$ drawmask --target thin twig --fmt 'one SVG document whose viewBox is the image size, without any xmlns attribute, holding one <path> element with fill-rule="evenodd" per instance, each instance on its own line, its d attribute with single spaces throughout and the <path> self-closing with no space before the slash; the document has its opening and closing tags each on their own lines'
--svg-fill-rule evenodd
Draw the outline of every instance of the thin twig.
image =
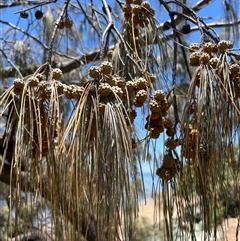
<svg viewBox="0 0 240 241">
<path fill-rule="evenodd" d="M 105 9 L 108 19 L 108 24 L 101 37 L 100 42 L 100 59 L 101 61 L 104 57 L 104 54 L 105 50 L 104 52 L 105 47 L 104 42 L 105 36 L 110 30 L 111 32 L 111 28 L 114 26 L 112 16 L 108 5 L 106 1 L 107 0 L 102 0 L 103 6 L 104 10 Z"/>
<path fill-rule="evenodd" d="M 66 0 L 68 1 L 65 1 L 65 3 L 61 12 L 54 28 L 50 43 L 49 48 L 48 61 L 51 66 L 51 60 L 53 52 L 53 50 L 52 52 L 53 46 L 55 39 L 58 27 L 59 24 L 62 19 L 64 14 L 67 10 L 70 0 Z"/>
<path fill-rule="evenodd" d="M 55 3 L 59 0 L 51 0 L 53 1 L 48 1 L 44 2 L 40 3 L 42 2 L 37 3 L 39 2 L 35 2 L 34 5 L 37 5 L 29 8 L 24 9 L 24 11 L 28 11 L 38 7 L 53 3 Z M 23 12 L 22 11 L 22 10 L 15 12 L 13 13 L 16 14 Z M 29 2 L 29 5 L 31 5 L 31 2 Z"/>
<path fill-rule="evenodd" d="M 9 64 L 14 68 L 21 78 L 23 78 L 23 77 L 20 71 L 19 72 L 19 68 L 17 68 L 15 64 L 9 59 L 2 49 L 0 49 L 0 51 L 2 54 L 6 59 Z"/>
<path fill-rule="evenodd" d="M 161 0 L 161 3 L 165 8 L 168 12 L 170 17 L 171 23 L 172 28 L 173 26 L 173 42 L 174 46 L 173 47 L 174 51 L 172 71 L 172 86 L 173 104 L 174 113 L 175 125 L 174 123 L 175 129 L 179 121 L 177 104 L 177 100 L 175 91 L 176 85 L 176 80 L 177 72 L 176 74 L 177 64 L 177 46 L 178 48 L 177 37 L 178 35 L 176 31 L 176 26 L 174 20 L 174 15 L 175 15 L 172 10 L 168 5 L 168 4 Z"/>
</svg>

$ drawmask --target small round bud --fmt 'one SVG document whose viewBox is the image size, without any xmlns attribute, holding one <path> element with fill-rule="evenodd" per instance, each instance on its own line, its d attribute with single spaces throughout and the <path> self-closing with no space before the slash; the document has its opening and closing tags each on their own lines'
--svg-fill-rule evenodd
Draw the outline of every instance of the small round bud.
<svg viewBox="0 0 240 241">
<path fill-rule="evenodd" d="M 117 86 L 112 86 L 111 88 L 113 93 L 114 93 L 119 96 L 120 100 L 122 98 L 123 94 L 123 92 L 121 88 Z"/>
<path fill-rule="evenodd" d="M 154 99 L 158 101 L 164 100 L 165 99 L 165 95 L 164 91 L 160 90 L 156 90 L 154 94 Z"/>
<path fill-rule="evenodd" d="M 92 66 L 89 70 L 89 76 L 93 78 L 94 79 L 98 79 L 100 76 L 100 68 L 96 66 Z"/>
<path fill-rule="evenodd" d="M 111 74 L 113 69 L 113 67 L 111 63 L 107 61 L 104 61 L 100 66 L 100 72 L 106 75 Z"/>
<path fill-rule="evenodd" d="M 104 97 L 107 96 L 111 93 L 112 90 L 111 87 L 108 83 L 101 83 L 99 86 L 98 93 L 101 94 L 99 95 Z"/>
<path fill-rule="evenodd" d="M 190 58 L 190 65 L 193 66 L 198 66 L 200 62 L 201 52 L 194 52 L 190 55 L 189 60 Z"/>
<path fill-rule="evenodd" d="M 218 64 L 219 66 L 220 60 L 216 57 L 215 57 L 209 60 L 209 62 L 210 66 L 214 69 L 217 68 Z"/>
<path fill-rule="evenodd" d="M 161 110 L 160 106 L 156 100 L 151 100 L 149 104 L 149 107 L 152 112 L 157 112 L 161 111 Z"/>
<path fill-rule="evenodd" d="M 38 85 L 39 81 L 39 79 L 37 77 L 33 76 L 32 76 L 28 78 L 28 85 L 31 87 L 36 87 Z"/>
<path fill-rule="evenodd" d="M 53 69 L 52 73 L 52 77 L 55 79 L 60 79 L 62 76 L 62 71 L 58 68 L 54 68 L 56 69 Z"/>
<path fill-rule="evenodd" d="M 142 78 L 138 78 L 134 79 L 134 85 L 136 89 L 142 89 L 146 88 L 147 84 L 147 83 L 146 79 L 141 77 Z"/>
<path fill-rule="evenodd" d="M 189 24 L 186 24 L 182 26 L 182 30 L 181 28 L 183 34 L 189 34 L 191 32 L 191 28 Z"/>
<path fill-rule="evenodd" d="M 41 10 L 37 10 L 35 13 L 35 18 L 39 20 L 42 19 L 43 15 L 43 12 Z"/>
<path fill-rule="evenodd" d="M 28 12 L 24 11 L 21 11 L 20 13 L 20 17 L 24 19 L 27 19 L 29 15 Z"/>
<path fill-rule="evenodd" d="M 192 43 L 191 45 L 190 43 L 189 50 L 189 51 L 193 53 L 194 52 L 195 52 L 199 51 L 200 47 L 201 46 L 197 43 Z"/>
<path fill-rule="evenodd" d="M 205 64 L 209 63 L 210 57 L 211 56 L 207 53 L 202 53 L 200 57 L 200 61 L 204 64 Z"/>
<path fill-rule="evenodd" d="M 135 99 L 136 97 L 136 101 L 141 102 L 143 102 L 147 99 L 148 95 L 148 94 L 146 90 L 139 90 L 137 93 Z"/>
<path fill-rule="evenodd" d="M 64 27 L 68 29 L 71 29 L 73 25 L 73 21 L 68 17 L 64 20 Z"/>
</svg>

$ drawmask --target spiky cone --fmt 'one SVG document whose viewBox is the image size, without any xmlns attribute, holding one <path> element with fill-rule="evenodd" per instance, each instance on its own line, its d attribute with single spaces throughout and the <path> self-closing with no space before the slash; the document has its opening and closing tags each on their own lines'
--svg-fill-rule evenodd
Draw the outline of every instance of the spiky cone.
<svg viewBox="0 0 240 241">
<path fill-rule="evenodd" d="M 49 86 L 45 87 L 42 91 L 42 97 L 48 99 L 52 98 L 51 97 L 52 92 L 52 88 Z"/>
<path fill-rule="evenodd" d="M 61 69 L 57 68 L 54 68 L 52 71 L 52 75 L 53 79 L 56 79 L 57 80 L 61 78 L 62 77 L 62 73 Z"/>
<path fill-rule="evenodd" d="M 153 121 L 159 119 L 161 116 L 160 112 L 151 112 L 146 118 L 147 121 Z"/>
<path fill-rule="evenodd" d="M 138 91 L 137 92 L 137 93 L 135 97 L 136 101 L 141 102 L 145 102 L 146 98 L 147 100 L 148 94 L 146 90 L 140 90 Z"/>
<path fill-rule="evenodd" d="M 134 79 L 134 85 L 135 89 L 140 90 L 141 89 L 145 89 L 147 85 L 147 82 L 145 78 L 139 77 L 141 78 L 138 78 Z"/>
<path fill-rule="evenodd" d="M 89 76 L 94 79 L 96 80 L 99 79 L 101 72 L 100 73 L 100 68 L 96 66 L 92 66 L 91 68 L 90 66 L 89 72 Z"/>
<path fill-rule="evenodd" d="M 105 97 L 109 95 L 112 91 L 112 89 L 110 85 L 106 83 L 101 83 L 99 86 L 98 91 L 99 95 L 103 97 Z"/>
<path fill-rule="evenodd" d="M 71 19 L 68 17 L 66 17 L 64 21 L 64 27 L 68 29 L 71 29 L 72 28 L 74 23 L 73 23 L 72 19 Z"/>
<path fill-rule="evenodd" d="M 14 87 L 21 89 L 23 89 L 25 84 L 24 80 L 19 78 L 18 78 L 13 81 Z"/>
<path fill-rule="evenodd" d="M 127 3 L 128 4 L 123 4 L 122 6 L 122 10 L 125 16 L 126 15 L 128 16 L 132 14 L 132 9 L 131 5 Z"/>
<path fill-rule="evenodd" d="M 151 73 L 147 73 L 147 78 L 148 82 L 153 83 L 156 81 L 156 76 L 155 75 Z"/>
<path fill-rule="evenodd" d="M 144 104 L 145 103 L 138 100 L 137 100 L 136 96 L 133 100 L 133 103 L 135 107 L 142 107 Z"/>
<path fill-rule="evenodd" d="M 23 80 L 19 78 L 17 79 L 15 79 L 13 83 L 14 85 L 13 91 L 16 95 L 20 95 L 22 92 L 25 84 L 24 80 Z"/>
<path fill-rule="evenodd" d="M 190 61 L 190 65 L 193 66 L 198 66 L 200 63 L 201 52 L 194 52 L 190 55 L 189 59 Z"/>
<path fill-rule="evenodd" d="M 141 3 L 141 6 L 143 10 L 142 9 L 143 14 L 149 14 L 154 15 L 155 13 L 154 9 L 152 9 L 149 2 L 147 1 L 145 1 Z"/>
<path fill-rule="evenodd" d="M 150 133 L 149 134 L 150 138 L 155 139 L 159 138 L 159 137 L 162 132 L 160 128 L 156 126 L 157 127 L 151 128 L 150 129 Z"/>
<path fill-rule="evenodd" d="M 142 13 L 142 7 L 139 5 L 133 5 L 132 10 L 133 14 L 137 16 Z"/>
<path fill-rule="evenodd" d="M 233 42 L 231 41 L 222 40 L 218 42 L 217 47 L 220 52 L 223 52 L 227 50 L 227 49 L 231 49 L 233 46 Z"/>
<path fill-rule="evenodd" d="M 104 83 L 106 83 L 110 85 L 111 86 L 112 86 L 116 85 L 114 76 L 110 75 L 104 75 Z"/>
<path fill-rule="evenodd" d="M 72 86 L 68 86 L 66 85 L 63 90 L 63 93 L 67 99 L 74 99 L 73 94 L 73 90 Z"/>
<path fill-rule="evenodd" d="M 124 89 L 123 92 L 122 98 L 121 99 L 123 103 L 127 103 L 129 101 L 129 97 L 127 93 L 126 94 L 126 89 Z"/>
<path fill-rule="evenodd" d="M 196 52 L 200 50 L 200 45 L 197 43 L 193 43 L 189 45 L 189 50 L 191 53 Z"/>
<path fill-rule="evenodd" d="M 103 74 L 108 75 L 112 73 L 113 67 L 111 63 L 107 61 L 105 61 L 101 63 L 100 68 L 100 72 Z"/>
<path fill-rule="evenodd" d="M 43 12 L 41 10 L 37 10 L 35 13 L 35 18 L 39 20 L 42 19 L 43 15 Z"/>
<path fill-rule="evenodd" d="M 28 86 L 33 87 L 34 87 L 38 86 L 39 80 L 37 77 L 33 76 L 32 76 L 28 78 L 27 82 Z"/>
<path fill-rule="evenodd" d="M 205 42 L 203 45 L 203 49 L 205 52 L 210 54 L 210 53 L 214 52 L 215 46 L 216 48 L 215 44 L 214 44 L 211 42 Z"/>
<path fill-rule="evenodd" d="M 163 122 L 164 124 L 164 119 L 161 117 L 159 117 L 156 121 L 155 119 L 156 124 L 158 127 L 163 129 L 164 131 L 164 127 Z"/>
<path fill-rule="evenodd" d="M 43 91 L 45 88 L 50 86 L 49 83 L 50 82 L 45 81 L 41 81 L 40 83 L 39 81 L 38 87 L 40 91 Z"/>
<path fill-rule="evenodd" d="M 169 136 L 173 136 L 177 133 L 176 132 L 175 128 L 169 128 L 166 130 L 166 134 Z"/>
<path fill-rule="evenodd" d="M 135 119 L 137 115 L 137 112 L 133 109 L 127 109 L 127 112 L 130 118 L 131 119 Z"/>
<path fill-rule="evenodd" d="M 44 78 L 43 74 L 39 73 L 38 72 L 35 76 L 37 79 L 38 77 L 39 82 L 43 80 Z"/>
<path fill-rule="evenodd" d="M 63 95 L 64 93 L 64 91 L 63 91 L 66 86 L 66 85 L 58 81 L 57 80 L 55 84 L 58 94 L 59 95 Z"/>
<path fill-rule="evenodd" d="M 146 130 L 150 131 L 152 127 L 153 128 L 157 127 L 157 122 L 155 121 L 147 121 L 144 127 L 145 127 Z"/>
<path fill-rule="evenodd" d="M 209 60 L 209 62 L 210 66 L 214 69 L 216 69 L 220 64 L 220 60 L 216 57 L 212 58 Z"/>
<path fill-rule="evenodd" d="M 238 64 L 231 64 L 229 68 L 230 73 L 233 75 L 239 74 L 240 72 L 240 65 Z"/>
<path fill-rule="evenodd" d="M 133 81 L 127 81 L 126 83 L 126 87 L 129 92 L 131 92 L 135 90 L 135 86 Z"/>
<path fill-rule="evenodd" d="M 121 100 L 123 96 L 123 92 L 121 88 L 117 86 L 112 86 L 111 89 L 112 92 L 110 93 L 109 97 L 111 100 L 115 100 L 116 98 L 117 95 Z"/>
<path fill-rule="evenodd" d="M 154 99 L 157 101 L 161 101 L 165 99 L 165 94 L 163 90 L 156 90 L 154 94 Z"/>
<path fill-rule="evenodd" d="M 135 117 L 135 115 L 134 114 L 130 114 L 128 111 L 128 115 L 125 116 L 126 123 L 129 127 L 130 126 L 133 124 Z"/>
<path fill-rule="evenodd" d="M 169 110 L 169 109 L 171 105 L 167 100 L 166 98 L 160 102 L 160 106 L 162 113 L 164 110 L 164 112 Z"/>
<path fill-rule="evenodd" d="M 155 100 L 153 99 L 154 100 L 150 100 L 149 105 L 150 110 L 153 112 L 160 112 L 161 110 L 159 103 Z"/>
<path fill-rule="evenodd" d="M 210 60 L 210 55 L 207 53 L 202 53 L 199 60 L 200 60 L 200 62 L 204 64 L 208 64 Z"/>
<path fill-rule="evenodd" d="M 171 170 L 167 168 L 161 167 L 157 169 L 156 173 L 162 180 L 167 181 L 171 180 L 173 176 Z"/>
<path fill-rule="evenodd" d="M 183 28 L 181 29 L 183 34 L 189 34 L 191 32 L 191 28 L 189 24 L 185 24 L 181 27 Z"/>
<path fill-rule="evenodd" d="M 29 15 L 27 11 L 21 11 L 20 13 L 20 17 L 24 19 L 26 19 L 30 16 Z"/>
<path fill-rule="evenodd" d="M 159 127 L 163 126 L 161 124 L 161 117 L 155 120 L 150 119 L 148 120 L 147 121 L 145 125 L 145 129 L 150 130 L 150 128 Z"/>
<path fill-rule="evenodd" d="M 79 100 L 83 94 L 85 90 L 85 88 L 84 87 L 76 86 L 75 87 L 72 91 L 73 98 L 77 100 Z"/>
<path fill-rule="evenodd" d="M 137 5 L 140 5 L 142 2 L 142 0 L 133 0 L 133 3 Z"/>
<path fill-rule="evenodd" d="M 166 139 L 168 140 L 165 140 L 164 145 L 168 148 L 170 149 L 168 150 L 174 150 L 178 145 L 179 144 L 177 140 L 170 139 Z"/>
<path fill-rule="evenodd" d="M 164 123 L 163 123 L 165 128 L 168 129 L 168 128 L 172 128 L 173 127 L 173 123 L 170 119 L 166 118 L 164 119 Z"/>
<path fill-rule="evenodd" d="M 175 166 L 176 164 L 176 160 L 172 157 L 169 155 L 164 155 L 163 162 L 162 166 L 166 168 L 171 168 Z"/>
<path fill-rule="evenodd" d="M 126 85 L 126 81 L 121 77 L 116 75 L 114 76 L 113 77 L 113 81 L 114 81 L 116 86 L 121 87 L 119 88 L 124 89 Z"/>
<path fill-rule="evenodd" d="M 170 29 L 171 27 L 171 23 L 169 21 L 165 21 L 167 22 L 164 22 L 163 27 L 163 31 L 166 31 Z"/>
</svg>

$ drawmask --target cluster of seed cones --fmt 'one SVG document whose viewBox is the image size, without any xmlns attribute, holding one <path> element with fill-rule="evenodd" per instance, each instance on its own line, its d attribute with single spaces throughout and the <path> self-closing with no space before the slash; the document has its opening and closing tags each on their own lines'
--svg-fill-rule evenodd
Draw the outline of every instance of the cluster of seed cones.
<svg viewBox="0 0 240 241">
<path fill-rule="evenodd" d="M 193 43 L 189 46 L 189 50 L 191 53 L 189 59 L 190 65 L 195 67 L 203 65 L 207 66 L 208 69 L 212 71 L 217 75 L 220 75 L 223 70 L 227 67 L 226 71 L 228 72 L 234 92 L 233 99 L 237 99 L 240 98 L 240 55 L 233 53 L 232 49 L 233 47 L 233 42 L 231 41 L 222 40 L 217 43 L 213 43 L 210 41 L 205 41 L 199 44 L 197 43 Z M 200 87 L 201 83 L 200 78 L 196 83 L 197 86 Z M 227 66 L 224 64 L 222 64 L 227 61 Z"/>
<path fill-rule="evenodd" d="M 172 154 L 170 151 L 168 154 L 164 155 L 163 162 L 160 168 L 157 169 L 156 173 L 162 180 L 167 181 L 171 180 L 173 178 L 177 171 L 177 160 L 173 158 Z"/>
</svg>

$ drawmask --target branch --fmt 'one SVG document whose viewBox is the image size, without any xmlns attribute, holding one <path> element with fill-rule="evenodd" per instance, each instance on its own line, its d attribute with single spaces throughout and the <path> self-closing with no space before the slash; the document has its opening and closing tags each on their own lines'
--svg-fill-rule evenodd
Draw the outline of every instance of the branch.
<svg viewBox="0 0 240 241">
<path fill-rule="evenodd" d="M 2 4 L 0 5 L 0 9 L 13 7 L 29 5 L 33 5 L 35 6 L 27 9 L 26 9 L 27 11 L 37 7 L 52 3 L 56 2 L 58 0 L 54 0 L 50 1 L 41 1 L 43 2 L 37 1 L 30 1 L 24 2 L 26 1 L 22 2 L 16 2 L 16 1 L 12 3 L 8 4 Z M 17 11 L 16 13 L 18 13 Z"/>
<path fill-rule="evenodd" d="M 54 67 L 59 68 L 61 69 L 63 73 L 68 73 L 75 69 L 79 68 L 81 66 L 91 62 L 99 60 L 100 58 L 99 50 L 95 50 L 97 51 L 93 51 L 88 54 L 72 60 L 61 63 L 56 64 Z M 214 22 L 207 25 L 207 26 L 212 28 L 229 27 L 240 24 L 240 20 L 239 20 L 235 22 L 225 23 L 227 22 Z M 14 77 L 18 74 L 15 68 L 11 67 L 6 67 L 8 68 L 3 68 L 1 71 L 1 77 L 4 78 Z M 23 70 L 21 70 L 22 75 L 25 76 L 29 75 L 35 72 L 36 70 L 39 66 L 29 66 Z M 168 34 L 170 35 L 163 37 L 163 42 L 164 40 L 165 39 L 170 39 L 172 38 L 172 34 Z M 199 29 L 198 27 L 192 27 L 191 32 L 196 31 L 200 30 Z M 110 50 L 114 49 L 114 45 L 109 48 Z"/>
<path fill-rule="evenodd" d="M 48 60 L 49 64 L 51 64 L 53 51 L 52 52 L 54 42 L 55 40 L 56 35 L 58 27 L 59 24 L 62 19 L 64 14 L 67 10 L 70 0 L 67 0 L 65 3 L 63 8 L 60 14 L 55 26 L 53 30 L 53 32 L 50 43 L 48 56 Z"/>
<path fill-rule="evenodd" d="M 63 62 L 65 63 L 59 63 L 54 66 L 54 67 L 59 68 L 61 69 L 63 73 L 67 73 L 81 66 L 99 59 L 99 50 L 95 51 L 93 51 L 86 55 L 84 55 L 78 58 L 75 58 L 74 60 Z M 1 77 L 5 78 L 14 77 L 17 75 L 17 72 L 15 68 L 9 67 L 1 70 Z M 30 66 L 21 71 L 22 75 L 25 76 L 32 74 L 36 71 L 39 66 Z M 114 48 L 113 46 L 109 49 L 113 49 Z"/>
</svg>

